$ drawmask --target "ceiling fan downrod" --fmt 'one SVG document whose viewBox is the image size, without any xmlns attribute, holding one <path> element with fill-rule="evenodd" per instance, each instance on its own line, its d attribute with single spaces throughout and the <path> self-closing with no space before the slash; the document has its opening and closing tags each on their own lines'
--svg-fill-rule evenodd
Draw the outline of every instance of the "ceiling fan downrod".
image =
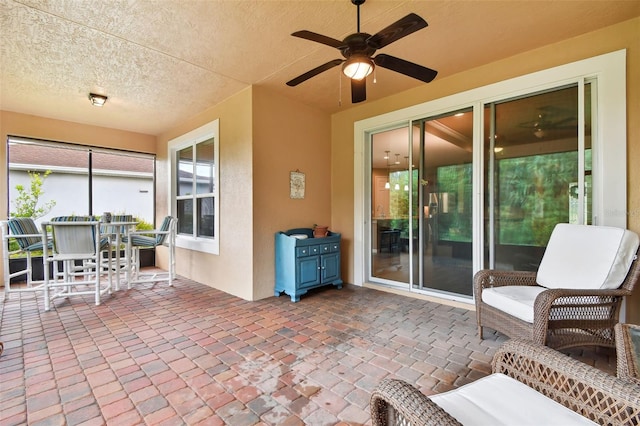
<svg viewBox="0 0 640 426">
<path fill-rule="evenodd" d="M 357 7 L 357 32 L 360 33 L 360 6 L 365 3 L 366 0 L 351 0 L 352 4 L 356 5 Z"/>
</svg>

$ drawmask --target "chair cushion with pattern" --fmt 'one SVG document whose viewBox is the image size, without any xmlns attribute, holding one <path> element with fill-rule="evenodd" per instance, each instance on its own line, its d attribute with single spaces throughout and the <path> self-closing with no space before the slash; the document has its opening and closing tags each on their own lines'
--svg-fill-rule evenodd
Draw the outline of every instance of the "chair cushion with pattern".
<svg viewBox="0 0 640 426">
<path fill-rule="evenodd" d="M 163 232 L 162 234 L 158 234 L 156 237 L 157 241 L 157 245 L 160 245 L 164 243 L 168 234 L 166 231 L 169 231 L 171 225 L 172 217 L 170 216 L 166 216 L 163 221 L 159 230 Z"/>
<path fill-rule="evenodd" d="M 25 251 L 42 250 L 42 238 L 39 236 L 40 232 L 32 218 L 20 217 L 16 218 L 11 218 L 8 222 L 8 226 L 12 235 L 16 240 L 21 249 Z M 20 237 L 20 235 L 33 235 L 28 237 Z"/>
</svg>

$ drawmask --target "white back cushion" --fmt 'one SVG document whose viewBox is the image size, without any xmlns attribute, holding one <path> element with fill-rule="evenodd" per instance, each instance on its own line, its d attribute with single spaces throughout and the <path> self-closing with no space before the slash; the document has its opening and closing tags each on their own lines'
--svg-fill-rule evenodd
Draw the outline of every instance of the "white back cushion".
<svg viewBox="0 0 640 426">
<path fill-rule="evenodd" d="M 637 250 L 639 242 L 638 235 L 628 230 L 613 227 L 569 224 L 557 224 L 553 231 L 539 268 L 537 276 L 537 284 L 549 288 L 592 289 L 615 289 L 621 285 L 628 272 Z"/>
</svg>

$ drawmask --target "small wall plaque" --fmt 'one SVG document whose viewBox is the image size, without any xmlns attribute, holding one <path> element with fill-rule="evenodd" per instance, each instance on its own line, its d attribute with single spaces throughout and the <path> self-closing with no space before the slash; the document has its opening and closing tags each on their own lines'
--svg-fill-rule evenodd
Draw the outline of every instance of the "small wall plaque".
<svg viewBox="0 0 640 426">
<path fill-rule="evenodd" d="M 305 191 L 305 174 L 298 170 L 290 172 L 290 199 L 304 199 Z"/>
</svg>

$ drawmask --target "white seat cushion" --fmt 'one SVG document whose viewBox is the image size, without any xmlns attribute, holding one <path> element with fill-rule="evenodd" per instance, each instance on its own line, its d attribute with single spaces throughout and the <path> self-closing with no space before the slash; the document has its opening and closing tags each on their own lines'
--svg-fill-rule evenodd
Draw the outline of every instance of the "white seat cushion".
<svg viewBox="0 0 640 426">
<path fill-rule="evenodd" d="M 534 317 L 534 303 L 537 296 L 547 288 L 539 286 L 504 286 L 500 287 L 488 288 L 482 291 L 482 302 L 499 309 L 506 313 L 529 323 L 533 323 Z"/>
<path fill-rule="evenodd" d="M 546 249 L 537 274 L 537 284 L 549 288 L 590 289 L 615 289 L 621 285 L 628 272 L 637 250 L 639 242 L 638 235 L 628 230 L 613 227 L 566 224 L 557 224 L 553 231 Z"/>
<path fill-rule="evenodd" d="M 531 425 L 595 425 L 592 421 L 578 414 L 520 382 L 503 374 L 495 373 L 451 391 L 428 397 L 435 403 L 464 425 L 516 425 L 520 426 Z"/>
</svg>

